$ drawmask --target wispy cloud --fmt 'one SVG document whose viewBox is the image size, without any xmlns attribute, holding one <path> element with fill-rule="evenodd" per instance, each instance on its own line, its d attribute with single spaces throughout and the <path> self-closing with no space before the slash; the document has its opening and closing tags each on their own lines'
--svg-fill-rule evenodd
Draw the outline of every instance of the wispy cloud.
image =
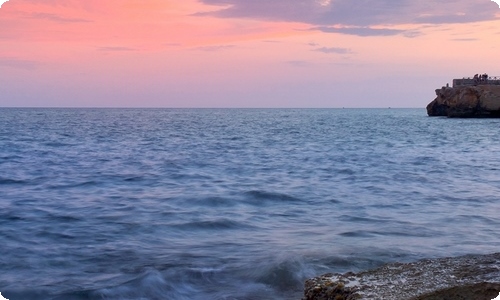
<svg viewBox="0 0 500 300">
<path fill-rule="evenodd" d="M 384 28 L 380 29 L 381 28 L 359 27 L 335 27 L 322 26 L 318 27 L 314 27 L 310 30 L 317 30 L 328 33 L 336 33 L 352 35 L 361 36 L 365 37 L 368 36 L 392 36 L 405 33 L 405 30 L 391 29 Z"/>
<path fill-rule="evenodd" d="M 351 49 L 347 48 L 331 47 L 324 47 L 315 49 L 313 50 L 315 51 L 321 52 L 329 54 L 335 53 L 333 54 L 350 54 L 354 53 Z"/>
<path fill-rule="evenodd" d="M 233 45 L 218 45 L 216 46 L 205 46 L 201 47 L 193 48 L 193 50 L 203 51 L 212 52 L 224 50 L 226 50 L 236 47 Z"/>
<path fill-rule="evenodd" d="M 28 70 L 32 70 L 36 68 L 37 66 L 37 62 L 29 60 L 20 59 L 11 57 L 0 57 L 0 67 L 5 67 L 21 69 Z"/>
<path fill-rule="evenodd" d="M 455 41 L 460 41 L 465 42 L 478 41 L 478 39 L 476 38 L 458 38 L 454 39 L 451 40 Z"/>
<path fill-rule="evenodd" d="M 31 18 L 38 19 L 42 19 L 49 20 L 54 22 L 63 23 L 80 23 L 91 22 L 91 21 L 79 18 L 69 18 L 61 16 L 56 14 L 48 13 L 34 13 L 30 15 Z"/>
<path fill-rule="evenodd" d="M 297 67 L 308 67 L 312 65 L 313 64 L 309 62 L 304 60 L 290 60 L 292 61 L 287 61 L 286 63 L 292 66 Z"/>
<path fill-rule="evenodd" d="M 299 22 L 313 25 L 320 30 L 365 36 L 378 35 L 393 35 L 403 33 L 402 31 L 387 29 L 370 29 L 370 27 L 383 25 L 416 24 L 426 24 L 467 23 L 495 19 L 498 8 L 496 4 L 489 0 L 479 0 L 475 1 L 465 0 L 431 2 L 408 0 L 360 0 L 356 1 L 348 0 L 323 1 L 313 0 L 275 0 L 271 1 L 263 0 L 200 0 L 206 4 L 223 6 L 220 10 L 203 14 L 220 17 L 235 18 L 249 18 L 278 21 Z M 334 25 L 342 28 L 333 28 Z"/>
<path fill-rule="evenodd" d="M 133 51 L 137 51 L 137 49 L 128 47 L 118 46 L 106 46 L 104 47 L 100 47 L 99 46 L 98 51 L 115 52 L 124 52 Z"/>
</svg>

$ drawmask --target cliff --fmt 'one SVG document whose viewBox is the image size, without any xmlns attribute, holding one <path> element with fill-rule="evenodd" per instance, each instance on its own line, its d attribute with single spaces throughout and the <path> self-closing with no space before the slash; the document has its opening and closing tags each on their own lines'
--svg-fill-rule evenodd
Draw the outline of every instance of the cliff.
<svg viewBox="0 0 500 300">
<path fill-rule="evenodd" d="M 500 294 L 500 253 L 485 255 L 470 255 L 452 258 L 427 259 L 411 263 L 394 263 L 385 265 L 377 269 L 357 273 L 335 274 L 326 274 L 306 281 L 303 300 L 374 300 L 378 299 L 391 300 L 491 300 Z"/>
<path fill-rule="evenodd" d="M 444 116 L 451 117 L 474 118 L 484 117 L 495 118 L 500 118 L 500 85 L 486 85 L 448 87 L 444 87 L 435 91 L 437 96 L 427 107 L 427 112 L 429 116 Z"/>
</svg>

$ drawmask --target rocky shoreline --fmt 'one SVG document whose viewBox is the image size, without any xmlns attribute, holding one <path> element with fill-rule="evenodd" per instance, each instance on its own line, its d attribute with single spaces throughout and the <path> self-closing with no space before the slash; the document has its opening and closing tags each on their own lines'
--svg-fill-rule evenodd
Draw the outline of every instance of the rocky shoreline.
<svg viewBox="0 0 500 300">
<path fill-rule="evenodd" d="M 467 118 L 500 118 L 500 85 L 494 85 L 485 84 L 481 85 L 470 85 L 451 87 L 444 87 L 436 90 L 437 97 L 427 105 L 426 109 L 429 116 L 441 116 Z"/>
<path fill-rule="evenodd" d="M 422 260 L 412 263 L 391 263 L 375 269 L 358 273 L 334 274 L 327 274 L 306 280 L 303 300 L 358 300 L 373 299 L 396 300 L 492 300 L 500 294 L 500 253 L 486 255 L 472 255 L 450 258 L 428 259 Z"/>
</svg>

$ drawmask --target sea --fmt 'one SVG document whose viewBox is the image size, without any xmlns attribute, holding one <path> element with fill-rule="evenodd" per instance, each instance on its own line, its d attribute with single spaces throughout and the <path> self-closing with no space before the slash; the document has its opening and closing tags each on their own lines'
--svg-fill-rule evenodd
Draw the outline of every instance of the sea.
<svg viewBox="0 0 500 300">
<path fill-rule="evenodd" d="M 0 293 L 9 300 L 150 299 L 196 300 L 219 299 L 301 299 L 305 279 L 327 273 L 360 272 L 392 262 L 412 262 L 420 259 L 500 252 L 500 119 L 452 119 L 427 116 L 425 109 L 127 109 L 101 108 L 0 108 Z"/>
</svg>

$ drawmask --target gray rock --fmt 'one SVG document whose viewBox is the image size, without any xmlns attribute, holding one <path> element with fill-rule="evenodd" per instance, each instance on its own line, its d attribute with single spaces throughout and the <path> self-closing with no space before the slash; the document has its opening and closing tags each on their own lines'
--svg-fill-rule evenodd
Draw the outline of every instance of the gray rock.
<svg viewBox="0 0 500 300">
<path fill-rule="evenodd" d="M 357 273 L 335 274 L 327 274 L 310 279 L 306 281 L 303 300 L 348 300 L 359 299 L 410 300 L 444 300 L 448 299 L 458 300 L 462 299 L 475 300 L 491 300 L 500 294 L 500 253 L 487 255 L 471 255 L 453 258 L 427 259 L 412 263 L 392 263 L 373 270 Z"/>
</svg>

